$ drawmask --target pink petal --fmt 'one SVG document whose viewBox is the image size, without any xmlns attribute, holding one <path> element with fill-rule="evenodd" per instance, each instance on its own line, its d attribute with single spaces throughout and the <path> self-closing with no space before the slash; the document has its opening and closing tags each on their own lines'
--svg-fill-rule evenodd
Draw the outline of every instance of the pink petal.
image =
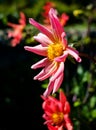
<svg viewBox="0 0 96 130">
<path fill-rule="evenodd" d="M 56 14 L 56 12 L 52 7 L 49 12 L 49 16 L 52 27 L 52 28 L 54 32 L 55 37 L 56 35 L 56 39 L 59 39 L 61 42 L 61 35 L 64 31 L 62 26 L 61 25 L 59 20 Z"/>
<path fill-rule="evenodd" d="M 52 39 L 50 40 L 54 41 L 54 37 L 51 31 L 49 30 L 45 27 L 34 20 L 35 19 L 29 18 L 29 23 L 36 27 L 37 28 L 44 34 L 48 37 L 50 38 L 48 39 Z"/>
<path fill-rule="evenodd" d="M 69 54 L 75 58 L 77 60 L 75 61 L 81 62 L 81 57 L 80 59 L 78 51 L 71 47 L 67 47 L 66 50 L 68 53 Z"/>
<path fill-rule="evenodd" d="M 49 96 L 52 91 L 52 90 L 54 86 L 54 80 L 53 82 L 49 82 L 49 84 L 47 88 L 43 94 L 45 97 Z"/>
<path fill-rule="evenodd" d="M 55 58 L 54 60 L 57 62 L 65 62 L 66 59 L 68 55 L 68 52 L 66 51 L 64 51 L 64 54 L 60 56 Z"/>
<path fill-rule="evenodd" d="M 39 74 L 34 77 L 35 81 L 37 79 L 41 81 L 44 80 L 52 75 L 52 72 L 53 74 L 56 69 L 56 65 L 52 62 L 49 62 L 46 66 Z"/>
<path fill-rule="evenodd" d="M 30 67 L 33 69 L 35 69 L 46 66 L 46 64 L 47 64 L 49 60 L 47 58 L 43 58 L 45 59 L 41 60 Z"/>
<path fill-rule="evenodd" d="M 41 33 L 40 33 L 36 36 L 34 36 L 34 39 L 42 44 L 42 46 L 46 46 L 45 47 L 49 45 L 49 44 L 53 42 L 45 35 Z"/>
<path fill-rule="evenodd" d="M 34 80 L 36 80 L 42 76 L 44 76 L 45 75 L 44 68 L 41 72 L 34 77 Z"/>
<path fill-rule="evenodd" d="M 61 35 L 62 41 L 64 48 L 65 50 L 67 45 L 66 33 L 64 31 Z"/>
<path fill-rule="evenodd" d="M 63 72 L 55 81 L 53 91 L 52 93 L 54 94 L 60 87 L 63 81 Z"/>
<path fill-rule="evenodd" d="M 64 70 L 64 64 L 65 63 L 61 62 L 58 69 L 57 70 L 54 75 L 53 74 L 50 80 L 53 81 L 59 77 L 60 75 L 60 73 L 61 75 Z"/>
<path fill-rule="evenodd" d="M 24 46 L 24 49 L 28 51 L 33 52 L 37 54 L 42 56 L 46 56 L 47 54 L 47 48 L 45 47 L 40 46 L 42 45 L 38 45 L 34 47 Z"/>
<path fill-rule="evenodd" d="M 43 80 L 47 79 L 49 77 L 56 71 L 57 67 L 56 65 L 50 64 L 50 66 L 48 66 L 45 68 L 44 69 L 45 74 L 38 78 L 38 80 L 42 81 Z"/>
</svg>

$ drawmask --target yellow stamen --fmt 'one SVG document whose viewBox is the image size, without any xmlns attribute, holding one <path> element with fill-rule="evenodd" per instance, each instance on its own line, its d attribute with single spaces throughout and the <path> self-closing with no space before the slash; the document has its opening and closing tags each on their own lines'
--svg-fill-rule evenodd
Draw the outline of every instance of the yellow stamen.
<svg viewBox="0 0 96 130">
<path fill-rule="evenodd" d="M 59 125 L 63 122 L 64 118 L 64 114 L 61 112 L 56 112 L 58 113 L 53 113 L 52 115 L 52 119 L 53 125 Z"/>
<path fill-rule="evenodd" d="M 56 57 L 61 56 L 63 53 L 63 48 L 62 44 L 56 43 L 58 44 L 50 44 L 48 47 L 48 52 L 47 50 L 48 55 L 48 57 L 51 61 L 52 60 Z"/>
</svg>

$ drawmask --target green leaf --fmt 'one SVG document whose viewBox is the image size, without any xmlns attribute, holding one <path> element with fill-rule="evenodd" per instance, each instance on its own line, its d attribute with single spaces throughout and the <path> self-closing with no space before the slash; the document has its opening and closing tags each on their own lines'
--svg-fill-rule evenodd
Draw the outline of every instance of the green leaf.
<svg viewBox="0 0 96 130">
<path fill-rule="evenodd" d="M 95 109 L 91 111 L 91 116 L 94 118 L 96 118 L 96 109 Z"/>
<path fill-rule="evenodd" d="M 75 106 L 73 107 L 77 107 L 81 105 L 81 102 L 79 101 L 75 101 L 73 105 Z"/>
<path fill-rule="evenodd" d="M 90 103 L 90 107 L 93 108 L 96 104 L 96 97 L 94 95 L 92 98 L 91 96 Z"/>
</svg>

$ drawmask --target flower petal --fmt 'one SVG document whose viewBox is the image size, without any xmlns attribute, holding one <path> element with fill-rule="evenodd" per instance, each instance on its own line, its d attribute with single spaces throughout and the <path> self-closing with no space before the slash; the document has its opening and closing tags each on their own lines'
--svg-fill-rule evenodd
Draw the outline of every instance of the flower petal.
<svg viewBox="0 0 96 130">
<path fill-rule="evenodd" d="M 68 114 L 65 114 L 64 119 L 66 124 L 66 128 L 69 130 L 73 130 L 73 126 L 69 117 Z"/>
<path fill-rule="evenodd" d="M 52 75 L 52 72 L 53 74 L 56 69 L 57 69 L 55 64 L 53 62 L 49 62 L 46 66 L 39 74 L 34 77 L 35 81 L 37 79 L 41 81 L 44 80 Z"/>
<path fill-rule="evenodd" d="M 53 89 L 53 93 L 52 91 L 53 95 L 60 87 L 62 83 L 63 79 L 63 72 L 55 81 Z"/>
<path fill-rule="evenodd" d="M 42 44 L 42 46 L 46 46 L 45 47 L 49 45 L 49 44 L 53 42 L 45 35 L 41 33 L 40 33 L 36 36 L 34 36 L 34 39 Z"/>
<path fill-rule="evenodd" d="M 54 60 L 57 62 L 65 62 L 66 59 L 68 55 L 68 52 L 66 51 L 64 51 L 64 54 L 60 56 L 55 58 Z"/>
<path fill-rule="evenodd" d="M 69 112 L 70 114 L 70 106 L 68 101 L 66 101 L 64 105 L 64 113 L 68 114 Z"/>
<path fill-rule="evenodd" d="M 61 34 L 62 42 L 64 49 L 66 48 L 67 44 L 66 33 L 64 32 Z"/>
<path fill-rule="evenodd" d="M 58 18 L 56 14 L 56 12 L 52 7 L 49 12 L 49 16 L 52 27 L 52 30 L 55 32 L 53 32 L 56 37 L 55 36 L 56 40 L 58 38 L 61 42 L 61 35 L 64 31 L 63 27 L 62 27 Z"/>
<path fill-rule="evenodd" d="M 66 101 L 66 97 L 61 89 L 60 92 L 59 99 L 62 104 L 63 107 L 63 109 Z"/>
<path fill-rule="evenodd" d="M 57 68 L 56 64 L 52 65 L 54 64 L 50 64 L 50 65 L 44 68 L 44 72 L 46 73 L 37 79 L 41 81 L 44 80 L 52 75 L 57 69 Z"/>
<path fill-rule="evenodd" d="M 38 45 L 33 47 L 25 46 L 24 45 L 24 49 L 28 51 L 33 52 L 37 54 L 42 56 L 46 56 L 47 54 L 47 48 L 45 47 L 40 46 L 42 45 Z"/>
<path fill-rule="evenodd" d="M 49 96 L 52 91 L 52 90 L 54 86 L 54 80 L 53 82 L 49 82 L 48 86 L 44 93 L 42 94 L 46 97 Z"/>
<path fill-rule="evenodd" d="M 45 58 L 43 59 L 31 66 L 32 69 L 35 69 L 46 66 L 49 60 L 47 59 L 49 58 Z"/>
<path fill-rule="evenodd" d="M 64 70 L 64 64 L 65 63 L 61 62 L 57 70 L 54 75 L 53 74 L 50 80 L 50 81 L 54 81 L 56 79 L 61 75 Z"/>
<path fill-rule="evenodd" d="M 52 32 L 45 27 L 34 20 L 35 19 L 29 18 L 29 23 L 36 27 L 37 28 L 44 34 L 48 37 L 53 41 L 54 41 L 54 38 Z"/>
<path fill-rule="evenodd" d="M 75 58 L 77 60 L 75 61 L 81 62 L 81 57 L 80 59 L 78 51 L 71 47 L 67 47 L 66 50 L 68 53 L 69 54 Z"/>
</svg>

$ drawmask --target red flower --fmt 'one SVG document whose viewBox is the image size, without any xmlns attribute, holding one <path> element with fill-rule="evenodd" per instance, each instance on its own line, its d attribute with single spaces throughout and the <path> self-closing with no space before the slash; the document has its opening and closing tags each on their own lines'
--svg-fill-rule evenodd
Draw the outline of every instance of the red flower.
<svg viewBox="0 0 96 130">
<path fill-rule="evenodd" d="M 19 24 L 15 24 L 8 22 L 8 26 L 12 27 L 14 29 L 12 31 L 8 31 L 8 38 L 14 38 L 11 40 L 11 44 L 13 47 L 20 43 L 20 42 L 22 38 L 22 32 L 24 28 L 26 25 L 26 20 L 25 16 L 23 12 L 20 12 L 20 15 Z"/>
<path fill-rule="evenodd" d="M 62 26 L 65 26 L 66 24 L 69 19 L 69 17 L 66 13 L 62 13 L 62 14 L 59 18 L 60 22 Z"/>
<path fill-rule="evenodd" d="M 67 100 L 66 99 L 65 95 L 64 95 L 63 91 L 60 91 L 59 98 L 59 100 L 58 100 L 55 98 L 51 96 L 48 96 L 46 99 L 43 95 L 42 97 L 44 101 L 42 105 L 42 109 L 43 108 L 45 113 L 43 114 L 43 118 L 46 120 L 44 124 L 47 124 L 49 130 L 64 130 L 65 127 L 67 130 L 73 130 L 73 127 L 71 121 L 69 117 L 70 110 L 70 106 Z"/>
<path fill-rule="evenodd" d="M 44 6 L 43 7 L 44 13 L 43 11 L 42 15 L 44 19 L 43 21 L 45 26 L 48 26 L 46 27 L 51 28 L 50 24 L 49 15 L 49 11 L 50 9 L 55 7 L 56 6 L 55 3 L 51 2 L 46 2 Z M 58 17 L 61 25 L 64 26 L 65 26 L 68 20 L 69 20 L 69 16 L 65 13 L 62 13 L 61 16 Z M 56 13 L 57 15 L 58 13 L 57 9 L 56 11 L 55 9 Z"/>
<path fill-rule="evenodd" d="M 44 6 L 43 7 L 44 13 L 43 11 L 42 15 L 44 18 L 44 23 L 46 24 L 50 24 L 49 17 L 48 18 L 49 12 L 50 9 L 55 7 L 55 4 L 52 2 L 46 2 Z"/>
</svg>

